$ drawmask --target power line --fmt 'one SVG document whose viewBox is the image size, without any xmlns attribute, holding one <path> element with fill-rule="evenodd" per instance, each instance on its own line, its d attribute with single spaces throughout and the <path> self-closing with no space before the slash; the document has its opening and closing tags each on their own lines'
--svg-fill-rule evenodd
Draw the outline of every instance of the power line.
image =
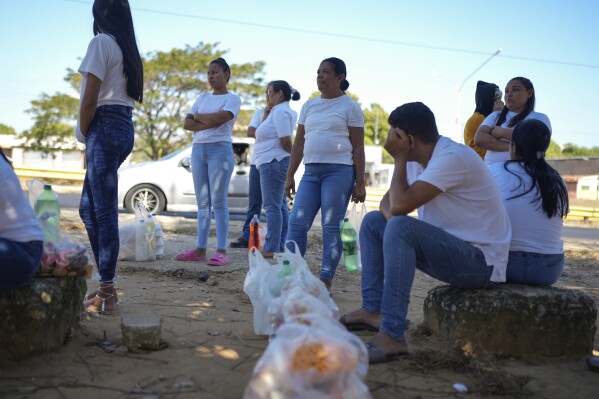
<svg viewBox="0 0 599 399">
<path fill-rule="evenodd" d="M 364 41 L 376 43 L 395 45 L 441 51 L 479 55 L 491 55 L 492 53 L 481 51 L 472 50 L 441 46 L 414 43 L 410 42 L 391 40 L 337 33 L 310 30 L 263 24 L 234 20 L 201 16 L 167 11 L 162 11 L 133 7 L 131 9 L 136 11 L 155 14 L 194 19 L 238 25 L 292 32 L 342 38 L 347 39 Z M 579 63 L 519 56 L 511 56 L 501 53 L 498 57 L 544 63 L 596 69 L 599 69 L 599 65 Z M 80 0 L 63 0 L 61 1 L 90 5 L 91 3 Z"/>
</svg>

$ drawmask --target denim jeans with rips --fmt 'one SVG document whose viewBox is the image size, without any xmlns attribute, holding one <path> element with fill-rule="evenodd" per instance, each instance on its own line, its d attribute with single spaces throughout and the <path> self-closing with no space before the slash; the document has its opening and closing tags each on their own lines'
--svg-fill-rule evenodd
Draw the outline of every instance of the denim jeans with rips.
<svg viewBox="0 0 599 399">
<path fill-rule="evenodd" d="M 304 257 L 307 247 L 307 234 L 319 210 L 321 211 L 321 221 L 323 234 L 322 261 L 320 278 L 325 281 L 332 281 L 342 254 L 342 245 L 340 237 L 340 228 L 343 221 L 355 182 L 355 173 L 353 165 L 317 163 L 306 164 L 304 174 L 299 185 L 290 217 L 286 241 L 295 241 Z M 286 246 L 293 251 L 295 247 L 290 243 Z"/>
</svg>

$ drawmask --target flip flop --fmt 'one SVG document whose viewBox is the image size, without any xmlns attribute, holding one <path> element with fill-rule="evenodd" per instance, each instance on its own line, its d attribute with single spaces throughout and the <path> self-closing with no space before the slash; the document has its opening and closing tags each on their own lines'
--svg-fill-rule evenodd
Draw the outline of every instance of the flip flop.
<svg viewBox="0 0 599 399">
<path fill-rule="evenodd" d="M 214 253 L 210 259 L 209 261 L 208 259 L 207 265 L 212 266 L 223 266 L 231 263 L 228 257 L 224 254 L 222 254 L 218 252 Z"/>
<path fill-rule="evenodd" d="M 183 261 L 206 261 L 206 260 L 205 256 L 203 256 L 197 255 L 195 249 L 190 249 L 176 256 L 176 260 Z"/>
<path fill-rule="evenodd" d="M 379 332 L 379 329 L 373 326 L 366 323 L 359 322 L 349 323 L 346 322 L 346 315 L 343 315 L 339 320 L 339 322 L 345 326 L 348 331 L 360 331 Z"/>
<path fill-rule="evenodd" d="M 368 352 L 369 364 L 382 363 L 393 361 L 397 360 L 402 357 L 408 355 L 408 352 L 400 352 L 385 354 L 380 348 L 370 342 L 365 344 Z"/>
</svg>

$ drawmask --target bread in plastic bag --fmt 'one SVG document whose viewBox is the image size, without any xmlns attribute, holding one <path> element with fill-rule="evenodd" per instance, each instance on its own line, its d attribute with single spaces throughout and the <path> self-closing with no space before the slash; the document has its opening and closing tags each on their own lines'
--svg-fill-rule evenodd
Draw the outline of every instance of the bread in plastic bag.
<svg viewBox="0 0 599 399">
<path fill-rule="evenodd" d="M 282 398 L 291 399 L 310 398 L 357 399 L 367 399 L 372 397 L 364 381 L 368 370 L 368 356 L 366 347 L 358 337 L 350 333 L 338 323 L 329 320 L 319 315 L 312 315 L 312 320 L 318 320 L 319 328 L 298 323 L 287 323 L 281 326 L 277 333 L 256 365 L 251 379 L 244 393 L 243 399 L 275 399 Z"/>
<path fill-rule="evenodd" d="M 40 227 L 45 231 L 49 229 L 55 231 L 51 236 L 60 238 L 53 240 L 45 240 L 43 246 L 43 251 L 39 269 L 37 274 L 41 276 L 71 277 L 78 276 L 90 276 L 92 269 L 87 256 L 85 245 L 66 232 L 60 231 L 46 219 L 40 218 Z"/>
<path fill-rule="evenodd" d="M 119 260 L 144 261 L 149 261 L 156 260 L 156 254 L 155 237 L 156 231 L 153 219 L 144 207 L 139 204 L 135 204 L 135 217 L 123 223 L 119 229 L 119 240 L 120 244 L 119 255 Z"/>
</svg>

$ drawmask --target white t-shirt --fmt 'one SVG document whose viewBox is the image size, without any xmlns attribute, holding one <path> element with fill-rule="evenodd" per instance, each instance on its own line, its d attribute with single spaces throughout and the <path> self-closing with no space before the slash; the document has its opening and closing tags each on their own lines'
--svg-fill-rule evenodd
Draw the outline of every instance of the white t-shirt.
<svg viewBox="0 0 599 399">
<path fill-rule="evenodd" d="M 222 111 L 228 111 L 233 114 L 233 118 L 220 126 L 200 131 L 195 132 L 193 138 L 193 143 L 204 143 L 227 142 L 232 142 L 232 130 L 236 119 L 239 114 L 241 105 L 241 98 L 235 94 L 228 92 L 229 93 L 216 95 L 212 93 L 204 93 L 198 96 L 189 113 L 190 114 L 200 113 L 201 114 L 210 114 Z"/>
<path fill-rule="evenodd" d="M 549 218 L 543 210 L 541 201 L 537 202 L 533 200 L 538 196 L 538 187 L 520 197 L 507 199 L 524 192 L 531 187 L 532 181 L 520 163 L 512 162 L 507 165 L 510 171 L 515 173 L 524 181 L 521 186 L 518 177 L 504 169 L 504 163 L 495 163 L 489 166 L 490 171 L 496 180 L 510 220 L 512 228 L 511 251 L 522 251 L 545 254 L 563 254 L 563 241 L 561 240 L 563 221 L 561 217 L 557 216 Z"/>
<path fill-rule="evenodd" d="M 503 162 L 510 159 L 509 151 L 495 151 L 487 150 L 485 157 L 485 163 L 490 164 L 497 162 Z M 524 118 L 524 120 L 531 119 L 537 119 L 544 123 L 549 129 L 551 132 L 551 125 L 548 117 L 544 114 L 533 111 Z M 481 126 L 488 126 L 492 128 L 495 127 L 501 111 L 495 111 L 488 115 L 481 124 Z M 515 112 L 508 111 L 505 122 L 499 127 L 507 127 L 512 118 L 519 114 Z M 509 142 L 509 140 L 504 140 L 505 142 Z"/>
<path fill-rule="evenodd" d="M 308 100 L 301 109 L 298 124 L 305 126 L 304 163 L 327 163 L 353 165 L 353 148 L 350 140 L 348 127 L 364 127 L 364 115 L 358 104 L 346 94 L 333 99 L 326 99 L 319 97 Z"/>
<path fill-rule="evenodd" d="M 408 181 L 413 182 L 417 180 L 427 182 L 443 192 L 418 209 L 419 220 L 429 223 L 469 243 L 483 252 L 487 265 L 494 267 L 490 281 L 506 282 L 505 272 L 508 259 L 511 231 L 510 223 L 497 186 L 489 170 L 476 152 L 464 145 L 456 143 L 445 137 L 441 137 L 435 146 L 430 160 L 424 170 L 420 165 L 408 168 Z"/>
<path fill-rule="evenodd" d="M 78 71 L 82 76 L 82 83 L 81 88 L 80 99 L 82 101 L 87 82 L 88 72 L 99 78 L 102 82 L 99 93 L 97 106 L 108 105 L 123 105 L 133 108 L 135 104 L 135 100 L 127 95 L 127 80 L 123 73 L 123 55 L 121 50 L 115 39 L 110 35 L 101 33 L 93 37 L 88 47 L 87 52 L 81 63 Z M 85 143 L 86 139 L 81 133 L 78 120 L 77 126 L 75 131 L 78 141 Z"/>
<path fill-rule="evenodd" d="M 254 147 L 254 159 L 256 166 L 268 163 L 275 159 L 279 161 L 284 158 L 290 156 L 290 153 L 284 150 L 280 142 L 280 137 L 287 137 L 292 135 L 297 119 L 297 113 L 291 109 L 288 102 L 284 102 L 273 107 L 267 118 L 259 126 L 256 131 L 256 141 Z"/>
<path fill-rule="evenodd" d="M 43 241 L 44 237 L 37 218 L 29 203 L 25 198 L 19 181 L 10 164 L 0 154 L 0 181 L 3 182 L 0 192 L 0 237 L 17 242 Z"/>
</svg>

